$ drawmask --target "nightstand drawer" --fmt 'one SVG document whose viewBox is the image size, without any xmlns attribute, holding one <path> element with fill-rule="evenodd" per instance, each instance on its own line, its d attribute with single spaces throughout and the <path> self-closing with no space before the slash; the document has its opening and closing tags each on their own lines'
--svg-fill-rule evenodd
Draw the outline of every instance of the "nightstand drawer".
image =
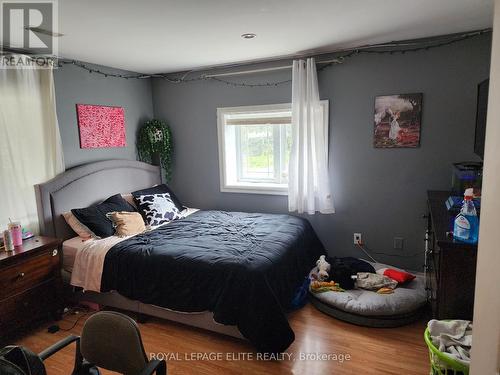
<svg viewBox="0 0 500 375">
<path fill-rule="evenodd" d="M 8 297 L 25 291 L 32 288 L 36 285 L 55 277 L 59 271 L 59 259 L 58 249 L 45 251 L 40 255 L 24 260 L 7 268 L 0 270 L 0 300 Z"/>
<path fill-rule="evenodd" d="M 0 302 L 0 331 L 8 330 L 13 327 L 17 329 L 21 325 L 36 318 L 42 318 L 48 316 L 49 312 L 57 302 L 57 295 L 55 291 L 56 286 L 54 281 L 49 281 L 39 285 L 35 288 L 21 294 L 13 296 Z"/>
</svg>

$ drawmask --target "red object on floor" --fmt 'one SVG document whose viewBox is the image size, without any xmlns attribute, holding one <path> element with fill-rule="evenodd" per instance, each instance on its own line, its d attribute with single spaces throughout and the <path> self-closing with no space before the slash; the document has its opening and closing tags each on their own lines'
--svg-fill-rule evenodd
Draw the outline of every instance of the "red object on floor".
<svg viewBox="0 0 500 375">
<path fill-rule="evenodd" d="M 403 271 L 399 271 L 394 269 L 389 268 L 384 271 L 384 275 L 396 281 L 401 284 L 412 280 L 415 279 L 416 276 L 409 273 Z"/>
</svg>

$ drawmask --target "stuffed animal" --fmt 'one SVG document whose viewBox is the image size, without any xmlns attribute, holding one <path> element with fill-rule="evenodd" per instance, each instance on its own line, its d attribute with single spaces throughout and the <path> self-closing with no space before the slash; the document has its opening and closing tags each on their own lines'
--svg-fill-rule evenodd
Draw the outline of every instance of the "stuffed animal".
<svg viewBox="0 0 500 375">
<path fill-rule="evenodd" d="M 331 268 L 330 264 L 326 261 L 325 256 L 326 255 L 321 255 L 319 259 L 318 259 L 316 263 L 318 271 L 317 274 L 319 280 L 327 280 L 329 277 L 329 272 Z"/>
</svg>

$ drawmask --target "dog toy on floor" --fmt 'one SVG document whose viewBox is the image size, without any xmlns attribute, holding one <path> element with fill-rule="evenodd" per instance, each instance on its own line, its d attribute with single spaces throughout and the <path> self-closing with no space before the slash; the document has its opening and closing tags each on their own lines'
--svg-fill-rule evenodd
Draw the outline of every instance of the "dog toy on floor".
<svg viewBox="0 0 500 375">
<path fill-rule="evenodd" d="M 327 282 L 316 281 L 312 281 L 310 286 L 311 292 L 316 293 L 320 293 L 329 291 L 340 292 L 344 292 L 344 291 L 340 286 L 339 284 L 333 281 Z"/>
<path fill-rule="evenodd" d="M 317 262 L 316 263 L 318 271 L 317 274 L 319 280 L 327 280 L 329 277 L 329 273 L 331 268 L 330 264 L 326 261 L 325 256 L 326 255 L 321 255 Z"/>
</svg>

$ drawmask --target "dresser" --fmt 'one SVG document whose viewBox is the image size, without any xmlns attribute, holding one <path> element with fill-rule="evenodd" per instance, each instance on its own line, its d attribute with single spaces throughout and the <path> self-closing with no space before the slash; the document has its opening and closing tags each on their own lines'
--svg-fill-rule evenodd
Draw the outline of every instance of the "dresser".
<svg viewBox="0 0 500 375">
<path fill-rule="evenodd" d="M 5 341 L 14 333 L 18 334 L 24 329 L 29 327 L 33 322 L 50 317 L 59 319 L 63 310 L 62 289 L 61 268 L 62 260 L 61 241 L 55 238 L 43 237 L 35 237 L 24 241 L 22 246 L 18 247 L 12 252 L 0 251 L 0 341 Z"/>
<path fill-rule="evenodd" d="M 450 195 L 450 191 L 428 191 L 428 220 L 426 238 L 426 262 L 427 290 L 431 304 L 433 317 L 437 319 L 463 319 L 472 320 L 473 314 L 477 251 L 477 245 L 472 245 L 454 240 L 452 235 L 454 218 L 456 214 L 450 214 L 447 210 L 445 202 Z"/>
</svg>

